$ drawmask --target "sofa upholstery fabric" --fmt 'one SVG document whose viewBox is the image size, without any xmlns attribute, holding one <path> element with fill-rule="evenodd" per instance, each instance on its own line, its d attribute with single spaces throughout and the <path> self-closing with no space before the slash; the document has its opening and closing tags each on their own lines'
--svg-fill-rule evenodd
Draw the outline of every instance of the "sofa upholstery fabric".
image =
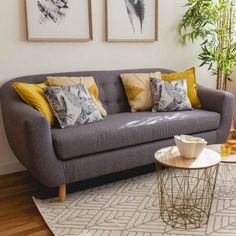
<svg viewBox="0 0 236 236">
<path fill-rule="evenodd" d="M 66 177 L 68 182 L 76 182 L 78 179 L 81 180 L 87 179 L 89 175 L 91 178 L 96 177 L 125 170 L 142 166 L 147 165 L 154 162 L 154 153 L 159 149 L 169 146 L 175 145 L 173 138 L 162 140 L 157 142 L 153 142 L 141 145 L 138 145 L 126 148 L 118 149 L 113 151 L 103 152 L 95 154 L 89 155 L 83 158 L 76 158 L 67 161 L 63 161 L 66 171 Z M 203 138 L 207 140 L 209 144 L 213 144 L 217 142 L 216 137 L 216 130 L 206 132 L 193 134 L 194 136 Z"/>
<path fill-rule="evenodd" d="M 113 114 L 108 116 L 101 122 L 89 124 L 63 130 L 56 128 L 52 129 L 52 138 L 55 151 L 58 157 L 63 160 L 71 159 L 72 158 L 105 151 L 115 150 L 121 148 L 142 144 L 172 137 L 177 134 L 189 134 L 217 129 L 220 123 L 220 113 L 212 112 L 201 110 L 192 110 L 194 111 L 180 112 L 165 112 L 151 113 L 153 112 L 125 113 Z"/>
<path fill-rule="evenodd" d="M 1 106 L 4 125 L 9 144 L 13 152 L 18 159 L 30 172 L 39 181 L 43 184 L 49 187 L 56 187 L 62 184 L 74 182 L 129 169 L 147 164 L 154 163 L 154 152 L 158 149 L 174 144 L 173 137 L 143 144 L 135 145 L 131 147 L 123 147 L 115 150 L 96 153 L 82 156 L 68 160 L 60 160 L 56 153 L 55 144 L 52 139 L 52 132 L 55 136 L 56 129 L 52 129 L 49 123 L 41 113 L 24 103 L 12 86 L 13 82 L 21 82 L 37 84 L 45 81 L 48 75 L 75 76 L 93 76 L 100 90 L 100 99 L 107 111 L 109 115 L 119 113 L 131 111 L 130 109 L 121 80 L 119 75 L 123 73 L 148 73 L 158 71 L 165 73 L 169 73 L 172 71 L 164 69 L 154 68 L 150 69 L 118 70 L 116 71 L 95 71 L 64 73 L 55 73 L 40 75 L 26 76 L 10 80 L 1 87 L 0 92 Z M 198 85 L 198 91 L 203 110 L 211 111 L 220 115 L 220 126 L 210 131 L 192 133 L 192 134 L 206 139 L 209 144 L 225 142 L 228 136 L 232 120 L 233 106 L 233 95 L 230 93 L 206 88 Z M 196 110 L 195 117 L 196 127 L 201 126 L 205 129 L 205 124 L 200 122 L 199 113 L 202 110 Z M 176 128 L 179 121 L 169 120 L 170 124 L 176 129 L 182 130 L 183 127 Z M 191 131 L 194 127 L 188 127 Z M 91 148 L 86 144 L 87 149 Z M 186 126 L 184 122 L 180 124 Z M 136 138 L 132 135 L 132 139 Z"/>
</svg>

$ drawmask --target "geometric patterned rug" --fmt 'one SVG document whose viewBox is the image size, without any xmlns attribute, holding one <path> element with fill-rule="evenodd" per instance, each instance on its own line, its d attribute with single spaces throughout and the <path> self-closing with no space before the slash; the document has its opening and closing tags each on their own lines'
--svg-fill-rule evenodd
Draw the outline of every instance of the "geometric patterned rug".
<svg viewBox="0 0 236 236">
<path fill-rule="evenodd" d="M 220 164 L 214 198 L 212 206 L 210 219 L 207 225 L 201 228 L 188 230 L 174 229 L 164 223 L 160 217 L 159 211 L 157 187 L 157 176 L 155 172 L 129 179 L 116 182 L 67 195 L 66 201 L 62 203 L 58 202 L 57 198 L 42 200 L 34 198 L 33 199 L 42 216 L 54 235 L 59 236 L 116 236 L 131 236 L 135 235 L 140 236 L 200 236 L 206 235 L 211 236 L 215 236 L 236 235 L 236 165 L 232 164 Z"/>
</svg>

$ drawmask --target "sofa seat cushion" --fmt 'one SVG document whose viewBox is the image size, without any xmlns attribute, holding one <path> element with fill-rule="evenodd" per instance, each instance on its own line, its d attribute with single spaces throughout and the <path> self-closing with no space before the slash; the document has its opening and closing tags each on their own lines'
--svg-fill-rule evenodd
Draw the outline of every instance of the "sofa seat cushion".
<svg viewBox="0 0 236 236">
<path fill-rule="evenodd" d="M 213 112 L 201 110 L 194 110 L 190 111 L 166 112 L 153 113 L 151 112 L 125 113 L 121 113 L 109 115 L 102 122 L 92 123 L 71 128 L 64 129 L 54 128 L 52 130 L 52 138 L 55 151 L 58 158 L 62 160 L 66 160 L 91 154 L 123 148 L 156 141 L 158 140 L 170 138 L 178 134 L 192 134 L 217 129 L 220 123 L 220 114 Z"/>
</svg>

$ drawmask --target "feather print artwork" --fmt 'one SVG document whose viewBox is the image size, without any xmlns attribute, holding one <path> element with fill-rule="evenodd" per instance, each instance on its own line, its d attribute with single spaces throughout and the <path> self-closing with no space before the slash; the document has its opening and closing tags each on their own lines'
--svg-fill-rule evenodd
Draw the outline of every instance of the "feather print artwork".
<svg viewBox="0 0 236 236">
<path fill-rule="evenodd" d="M 126 5 L 127 13 L 129 17 L 132 28 L 134 32 L 136 31 L 135 28 L 135 23 L 134 25 L 135 18 L 138 19 L 140 27 L 141 33 L 143 30 L 143 23 L 145 15 L 145 5 L 144 1 L 146 0 L 124 0 Z"/>
<path fill-rule="evenodd" d="M 69 7 L 68 4 L 68 0 L 38 0 L 37 3 L 38 8 L 41 13 L 41 16 L 39 22 L 40 24 L 44 23 L 48 21 L 53 21 L 51 22 L 57 23 L 64 18 Z"/>
</svg>

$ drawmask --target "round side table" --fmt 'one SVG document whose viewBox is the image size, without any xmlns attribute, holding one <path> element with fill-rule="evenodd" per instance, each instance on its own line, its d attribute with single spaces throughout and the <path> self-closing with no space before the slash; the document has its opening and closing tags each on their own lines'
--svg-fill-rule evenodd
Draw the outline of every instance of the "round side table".
<svg viewBox="0 0 236 236">
<path fill-rule="evenodd" d="M 204 149 L 199 157 L 195 159 L 187 159 L 182 157 L 179 152 L 178 148 L 175 146 L 162 149 L 156 152 L 155 156 L 157 167 L 159 203 L 160 207 L 160 215 L 163 221 L 174 228 L 180 228 L 189 229 L 198 228 L 207 223 L 210 215 L 211 208 L 219 165 L 221 158 L 219 154 L 212 150 L 208 149 Z"/>
<path fill-rule="evenodd" d="M 218 198 L 229 199 L 233 199 L 235 198 L 236 188 L 236 184 L 235 186 L 236 180 L 236 173 L 234 164 L 236 164 L 236 154 L 233 153 L 228 156 L 224 157 L 225 156 L 221 156 L 221 162 L 220 169 L 217 180 L 218 184 L 216 193 Z M 221 155 L 220 153 L 220 149 L 222 144 L 213 144 L 215 145 L 210 145 L 206 147 L 208 148 L 215 151 Z M 229 165 L 232 164 L 234 165 Z"/>
</svg>

